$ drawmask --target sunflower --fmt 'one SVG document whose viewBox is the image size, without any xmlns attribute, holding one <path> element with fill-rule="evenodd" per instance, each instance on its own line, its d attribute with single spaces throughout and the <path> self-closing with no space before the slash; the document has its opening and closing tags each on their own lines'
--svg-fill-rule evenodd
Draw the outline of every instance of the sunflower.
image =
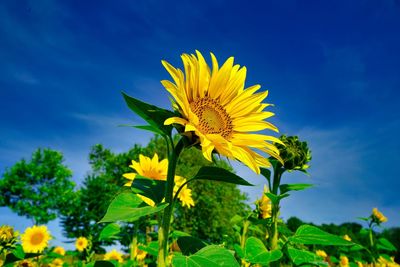
<svg viewBox="0 0 400 267">
<path fill-rule="evenodd" d="M 54 248 L 53 252 L 63 256 L 65 255 L 65 249 L 63 247 L 59 246 L 58 246 Z"/>
<path fill-rule="evenodd" d="M 25 231 L 21 238 L 22 244 L 24 251 L 24 252 L 31 253 L 40 253 L 48 246 L 48 242 L 51 238 L 50 234 L 46 226 L 42 225 L 43 226 L 38 226 L 34 225 L 33 227 L 28 227 Z"/>
<path fill-rule="evenodd" d="M 327 254 L 324 250 L 316 250 L 316 255 L 321 257 L 325 259 L 325 257 L 326 259 L 328 255 Z"/>
<path fill-rule="evenodd" d="M 126 186 L 131 186 L 133 181 L 138 174 L 145 177 L 156 180 L 161 180 L 166 181 L 167 179 L 168 159 L 159 160 L 157 153 L 151 158 L 139 154 L 139 162 L 132 160 L 132 164 L 128 166 L 136 171 L 136 173 L 127 173 L 123 174 L 123 178 L 124 177 L 131 180 L 124 185 Z M 178 195 L 179 200 L 182 202 L 182 206 L 194 206 L 194 202 L 191 196 L 191 190 L 185 185 Z M 176 175 L 175 177 L 174 194 L 178 191 L 179 187 L 186 182 L 186 179 L 180 176 Z M 151 199 L 139 194 L 137 195 L 147 204 L 151 206 L 155 206 L 155 202 Z"/>
<path fill-rule="evenodd" d="M 266 219 L 271 217 L 272 213 L 272 205 L 271 200 L 264 194 L 267 193 L 269 191 L 267 187 L 268 186 L 264 186 L 264 192 L 261 198 L 262 199 L 257 200 L 256 203 L 256 204 L 258 208 L 259 215 L 262 219 Z"/>
<path fill-rule="evenodd" d="M 349 264 L 349 260 L 347 256 L 341 256 L 340 259 L 340 267 L 347 267 L 351 266 Z"/>
<path fill-rule="evenodd" d="M 352 241 L 351 237 L 346 234 L 343 236 L 343 240 L 344 239 L 348 241 Z"/>
<path fill-rule="evenodd" d="M 387 222 L 387 217 L 382 214 L 377 208 L 373 208 L 372 213 L 373 220 L 374 219 L 376 220 L 380 223 Z"/>
<path fill-rule="evenodd" d="M 181 56 L 184 66 L 185 74 L 179 69 L 175 68 L 166 61 L 161 61 L 175 83 L 165 80 L 160 81 L 174 99 L 173 107 L 180 113 L 181 117 L 171 117 L 163 123 L 167 125 L 176 124 L 184 126 L 184 132 L 194 132 L 198 138 L 205 158 L 211 161 L 214 150 L 222 155 L 239 160 L 249 167 L 259 175 L 261 167 L 270 167 L 271 165 L 268 159 L 262 156 L 259 152 L 264 152 L 281 161 L 278 148 L 268 142 L 282 143 L 278 138 L 254 132 L 268 129 L 278 132 L 277 128 L 265 120 L 275 114 L 263 110 L 271 104 L 261 103 L 268 96 L 268 91 L 256 93 L 260 88 L 260 84 L 245 88 L 246 68 L 235 64 L 232 56 L 220 68 L 215 57 L 211 52 L 212 66 L 212 72 L 201 53 L 196 51 L 197 56 L 185 54 Z"/>
<path fill-rule="evenodd" d="M 89 243 L 88 239 L 87 239 L 84 237 L 80 237 L 76 239 L 75 246 L 78 251 L 82 252 L 88 247 Z"/>
<path fill-rule="evenodd" d="M 104 255 L 104 260 L 115 260 L 119 262 L 120 263 L 124 262 L 123 261 L 122 254 L 114 249 Z"/>
<path fill-rule="evenodd" d="M 64 261 L 62 259 L 58 258 L 57 258 L 53 260 L 49 266 L 52 267 L 62 267 L 64 263 Z"/>
<path fill-rule="evenodd" d="M 137 246 L 134 254 L 134 258 L 138 261 L 142 261 L 146 258 L 147 254 L 147 252 L 138 248 L 138 246 Z M 139 243 L 138 245 L 140 245 Z"/>
</svg>

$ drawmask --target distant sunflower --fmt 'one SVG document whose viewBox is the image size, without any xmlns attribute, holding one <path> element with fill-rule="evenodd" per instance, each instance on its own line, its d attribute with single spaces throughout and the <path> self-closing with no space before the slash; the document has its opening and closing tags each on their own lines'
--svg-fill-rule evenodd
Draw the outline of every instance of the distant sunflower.
<svg viewBox="0 0 400 267">
<path fill-rule="evenodd" d="M 174 99 L 173 107 L 180 113 L 182 117 L 171 117 L 165 121 L 165 125 L 176 124 L 184 126 L 184 132 L 194 132 L 199 139 L 204 157 L 211 162 L 214 149 L 220 154 L 241 161 L 255 172 L 260 174 L 260 167 L 270 167 L 271 165 L 268 159 L 259 154 L 255 149 L 268 154 L 281 161 L 278 148 L 268 142 L 283 143 L 275 137 L 253 132 L 261 131 L 267 129 L 278 132 L 277 128 L 265 120 L 275 114 L 263 110 L 271 104 L 261 103 L 268 96 L 268 91 L 256 93 L 260 88 L 260 84 L 245 88 L 246 68 L 234 64 L 234 58 L 230 57 L 220 69 L 216 57 L 211 53 L 212 65 L 212 71 L 199 51 L 195 51 L 197 55 L 183 54 L 181 57 L 184 65 L 185 75 L 180 69 L 176 69 L 166 61 L 161 62 L 170 74 L 175 83 L 167 80 L 160 81 Z"/>
<path fill-rule="evenodd" d="M 65 249 L 63 247 L 59 246 L 58 246 L 54 248 L 53 252 L 63 256 L 65 255 Z"/>
<path fill-rule="evenodd" d="M 139 162 L 132 160 L 132 164 L 128 166 L 136 171 L 136 173 L 126 173 L 122 176 L 130 180 L 130 181 L 125 184 L 125 186 L 131 186 L 135 178 L 138 174 L 145 177 L 156 180 L 161 180 L 166 181 L 167 177 L 168 164 L 168 160 L 164 159 L 160 161 L 157 154 L 155 154 L 152 159 L 143 155 L 139 155 Z M 179 200 L 182 202 L 182 206 L 194 206 L 193 200 L 191 196 L 191 190 L 185 185 L 178 195 Z M 186 182 L 186 179 L 180 176 L 176 175 L 175 180 L 174 193 L 175 195 L 181 185 Z M 137 195 L 147 204 L 151 206 L 155 206 L 155 202 L 151 199 L 139 194 Z"/>
<path fill-rule="evenodd" d="M 62 267 L 64 263 L 64 261 L 62 259 L 58 258 L 57 258 L 53 260 L 49 266 L 52 267 Z"/>
<path fill-rule="evenodd" d="M 33 227 L 28 227 L 25 231 L 21 238 L 22 244 L 24 251 L 24 252 L 31 253 L 40 253 L 48 246 L 48 242 L 51 238 L 50 234 L 46 226 L 42 225 L 43 226 L 38 226 L 34 225 Z"/>
<path fill-rule="evenodd" d="M 88 247 L 89 243 L 88 239 L 84 237 L 80 237 L 76 239 L 75 246 L 78 251 L 82 252 Z"/>
<path fill-rule="evenodd" d="M 119 262 L 120 263 L 124 262 L 123 261 L 123 257 L 122 257 L 123 255 L 119 252 L 115 250 L 117 249 L 114 249 L 104 255 L 104 260 L 115 260 Z"/>
</svg>

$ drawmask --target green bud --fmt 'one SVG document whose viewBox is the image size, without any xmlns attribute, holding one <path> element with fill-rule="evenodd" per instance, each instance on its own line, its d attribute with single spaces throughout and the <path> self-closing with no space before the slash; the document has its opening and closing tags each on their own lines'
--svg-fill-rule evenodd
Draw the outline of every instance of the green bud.
<svg viewBox="0 0 400 267">
<path fill-rule="evenodd" d="M 280 157 L 281 157 L 284 163 L 284 168 L 287 170 L 300 170 L 305 172 L 308 167 L 307 163 L 311 160 L 311 153 L 306 142 L 301 142 L 297 136 L 290 136 L 282 135 L 279 139 L 286 145 L 284 146 L 281 144 L 275 143 L 275 146 L 279 149 L 280 153 Z"/>
</svg>

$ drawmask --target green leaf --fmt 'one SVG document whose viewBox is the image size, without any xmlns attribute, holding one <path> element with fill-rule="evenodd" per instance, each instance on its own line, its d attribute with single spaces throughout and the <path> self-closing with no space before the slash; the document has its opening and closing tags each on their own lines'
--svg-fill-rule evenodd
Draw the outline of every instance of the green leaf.
<svg viewBox="0 0 400 267">
<path fill-rule="evenodd" d="M 397 250 L 395 246 L 388 240 L 385 238 L 379 238 L 378 241 L 377 248 L 382 250 L 391 251 L 395 251 Z"/>
<path fill-rule="evenodd" d="M 203 248 L 194 254 L 190 256 L 178 255 L 174 255 L 172 259 L 172 266 L 177 267 L 197 267 L 201 266 L 214 267 L 239 267 L 238 263 L 234 257 L 232 252 L 224 248 L 215 245 L 211 245 Z"/>
<path fill-rule="evenodd" d="M 233 226 L 234 225 L 242 222 L 244 219 L 243 217 L 236 214 L 231 218 L 230 222 Z"/>
<path fill-rule="evenodd" d="M 132 126 L 135 128 L 144 130 L 152 132 L 156 134 L 164 135 L 164 133 L 159 129 L 153 126 L 149 125 L 140 125 L 138 126 Z"/>
<path fill-rule="evenodd" d="M 20 259 L 24 259 L 25 255 L 25 254 L 21 245 L 18 244 L 12 252 L 14 256 Z"/>
<path fill-rule="evenodd" d="M 133 192 L 142 195 L 151 199 L 157 204 L 162 202 L 164 195 L 166 183 L 166 181 L 152 179 L 138 175 L 136 175 L 136 176 L 132 183 L 131 188 Z"/>
<path fill-rule="evenodd" d="M 322 230 L 314 226 L 308 225 L 301 225 L 297 230 L 295 234 L 291 237 L 289 237 L 289 241 L 293 243 L 311 245 L 309 244 L 322 245 L 345 246 L 350 246 L 355 244 L 348 241 L 339 236 L 333 235 Z"/>
<path fill-rule="evenodd" d="M 158 252 L 159 248 L 158 241 L 152 241 L 148 243 L 147 246 L 141 245 L 138 246 L 140 250 L 142 250 L 148 253 L 149 254 L 157 257 L 158 256 Z"/>
<path fill-rule="evenodd" d="M 166 203 L 162 203 L 153 207 L 149 206 L 142 201 L 137 195 L 131 192 L 122 192 L 114 198 L 108 208 L 106 213 L 99 223 L 108 222 L 115 222 L 120 221 L 127 222 L 131 222 L 135 221 L 144 216 L 152 214 L 160 211 L 164 209 L 168 204 Z"/>
<path fill-rule="evenodd" d="M 151 105 L 129 96 L 124 93 L 122 93 L 125 100 L 129 108 L 146 121 L 151 127 L 159 129 L 165 135 L 171 135 L 172 129 L 172 125 L 164 125 L 164 121 L 169 118 L 176 116 L 173 112 Z"/>
<path fill-rule="evenodd" d="M 287 250 L 290 258 L 295 265 L 310 264 L 318 266 L 328 266 L 328 262 L 324 262 L 323 258 L 319 256 L 314 253 L 308 251 L 296 249 L 289 246 Z"/>
<path fill-rule="evenodd" d="M 121 229 L 120 230 L 120 225 L 116 223 L 112 223 L 110 224 L 109 224 L 105 227 L 103 229 L 100 234 L 99 240 L 104 240 L 115 239 L 119 238 L 118 235 L 120 233 Z"/>
<path fill-rule="evenodd" d="M 233 184 L 249 186 L 254 186 L 245 180 L 239 176 L 225 169 L 219 167 L 209 166 L 203 166 L 193 178 L 193 179 L 204 180 L 220 181 Z"/>
<path fill-rule="evenodd" d="M 244 259 L 249 262 L 255 264 L 267 265 L 271 262 L 279 260 L 282 256 L 283 255 L 281 251 L 279 250 L 268 251 L 260 239 L 253 237 L 251 237 L 246 240 L 244 255 Z"/>
<path fill-rule="evenodd" d="M 205 242 L 199 239 L 195 238 L 191 236 L 182 236 L 181 238 L 180 236 L 177 240 L 178 245 L 183 255 L 189 255 L 194 254 L 198 251 L 200 250 L 207 245 Z"/>
<path fill-rule="evenodd" d="M 234 244 L 234 249 L 238 256 L 242 259 L 246 256 L 245 255 L 244 251 L 239 244 Z"/>
<path fill-rule="evenodd" d="M 177 230 L 173 230 L 170 234 L 170 237 L 174 239 L 176 239 L 183 236 L 191 236 L 187 233 L 182 231 Z"/>
<path fill-rule="evenodd" d="M 309 188 L 313 186 L 312 184 L 282 184 L 279 186 L 281 194 L 283 194 L 290 191 L 300 191 Z"/>
</svg>

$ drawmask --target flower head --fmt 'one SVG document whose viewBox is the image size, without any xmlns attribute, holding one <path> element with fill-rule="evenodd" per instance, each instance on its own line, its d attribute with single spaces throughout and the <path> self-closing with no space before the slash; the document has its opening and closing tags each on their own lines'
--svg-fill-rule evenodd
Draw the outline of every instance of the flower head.
<svg viewBox="0 0 400 267">
<path fill-rule="evenodd" d="M 270 218 L 272 213 L 272 205 L 271 200 L 267 197 L 265 193 L 269 192 L 267 186 L 264 186 L 264 192 L 262 196 L 259 200 L 256 201 L 256 205 L 261 218 L 263 219 Z"/>
<path fill-rule="evenodd" d="M 63 247 L 59 246 L 58 246 L 54 248 L 53 252 L 63 256 L 65 255 L 65 249 Z"/>
<path fill-rule="evenodd" d="M 53 260 L 49 266 L 52 267 L 62 267 L 64 263 L 64 261 L 62 259 L 58 258 L 57 258 Z"/>
<path fill-rule="evenodd" d="M 184 133 L 195 135 L 196 142 L 199 142 L 205 158 L 211 161 L 213 151 L 225 156 L 239 160 L 249 167 L 259 175 L 261 167 L 270 167 L 271 165 L 268 159 L 260 155 L 258 151 L 264 152 L 280 160 L 278 149 L 271 142 L 282 143 L 278 138 L 254 132 L 268 129 L 278 132 L 277 128 L 265 120 L 275 114 L 263 110 L 271 104 L 261 103 L 268 96 L 268 91 L 257 93 L 261 85 L 255 85 L 245 89 L 246 68 L 235 64 L 232 56 L 220 67 L 215 57 L 211 52 L 212 64 L 212 71 L 200 52 L 196 50 L 196 55 L 183 54 L 181 57 L 183 62 L 185 75 L 180 69 L 176 69 L 166 61 L 161 62 L 175 81 L 162 80 L 162 84 L 174 99 L 173 107 L 180 113 L 180 117 L 172 117 L 164 121 L 166 125 L 174 124 L 179 125 Z"/>
<path fill-rule="evenodd" d="M 117 251 L 115 250 L 117 249 L 114 249 L 104 255 L 104 260 L 115 260 L 119 262 L 120 263 L 124 262 L 123 261 L 122 253 L 121 253 Z"/>
<path fill-rule="evenodd" d="M 123 174 L 123 178 L 124 177 L 131 180 L 124 185 L 126 186 L 131 186 L 135 178 L 138 174 L 145 177 L 156 180 L 161 180 L 166 181 L 167 177 L 168 160 L 166 159 L 159 161 L 157 153 L 155 154 L 152 159 L 143 155 L 139 155 L 139 162 L 132 160 L 132 164 L 129 166 L 137 172 L 135 173 L 127 173 Z M 194 205 L 194 202 L 191 195 L 192 195 L 191 190 L 185 185 L 180 192 L 177 198 L 182 202 L 182 206 L 186 206 L 189 208 Z M 176 194 L 180 186 L 186 182 L 186 179 L 180 176 L 176 175 L 175 178 L 174 194 Z M 151 199 L 142 195 L 138 194 L 139 197 L 147 204 L 151 206 L 155 206 L 155 202 Z"/>
<path fill-rule="evenodd" d="M 343 239 L 348 240 L 346 241 L 351 241 L 353 240 L 349 237 L 351 236 L 348 236 L 346 233 L 343 237 Z"/>
<path fill-rule="evenodd" d="M 15 232 L 13 227 L 8 225 L 4 225 L 0 226 L 0 249 L 2 245 L 3 246 L 12 246 L 16 241 L 18 234 L 18 232 Z"/>
<path fill-rule="evenodd" d="M 22 233 L 21 239 L 24 252 L 31 253 L 40 253 L 48 246 L 48 242 L 51 238 L 50 234 L 46 226 L 42 225 L 43 226 L 38 226 L 34 225 L 33 227 L 28 227 L 25 231 L 23 235 Z"/>
<path fill-rule="evenodd" d="M 279 149 L 281 158 L 284 162 L 285 169 L 290 170 L 299 170 L 304 171 L 310 167 L 306 164 L 311 160 L 311 153 L 306 142 L 301 142 L 297 136 L 288 136 L 282 135 L 280 138 L 284 145 L 278 143 L 274 145 Z"/>
<path fill-rule="evenodd" d="M 317 255 L 325 259 L 325 257 L 326 259 L 328 255 L 327 254 L 324 250 L 316 250 L 316 255 Z"/>
<path fill-rule="evenodd" d="M 371 214 L 373 220 L 378 223 L 382 223 L 387 222 L 388 219 L 376 208 L 373 208 L 372 212 L 372 216 Z"/>
<path fill-rule="evenodd" d="M 78 251 L 83 252 L 88 247 L 89 243 L 88 239 L 84 237 L 80 237 L 76 239 L 75 246 Z"/>
<path fill-rule="evenodd" d="M 133 255 L 136 260 L 138 261 L 142 261 L 146 258 L 147 254 L 147 252 L 138 248 L 138 246 L 137 246 L 135 251 Z"/>
<path fill-rule="evenodd" d="M 347 256 L 341 256 L 340 259 L 340 266 L 343 267 L 349 267 L 349 260 Z"/>
</svg>

